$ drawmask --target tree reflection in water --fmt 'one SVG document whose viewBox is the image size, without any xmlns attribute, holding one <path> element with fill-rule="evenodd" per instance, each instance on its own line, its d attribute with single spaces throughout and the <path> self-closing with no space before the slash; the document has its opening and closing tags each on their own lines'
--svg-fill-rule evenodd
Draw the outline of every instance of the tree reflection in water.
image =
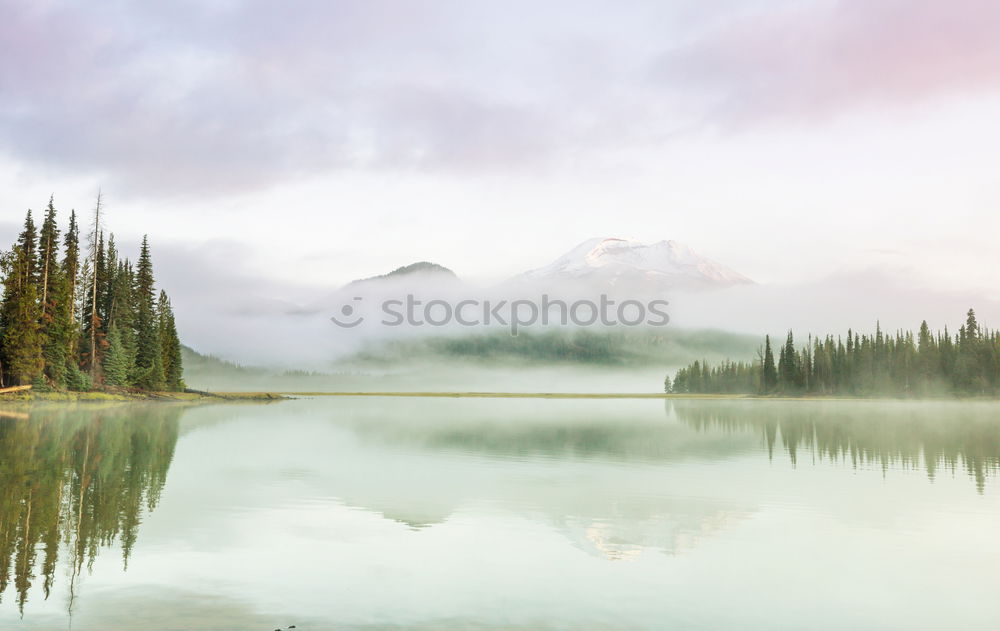
<svg viewBox="0 0 1000 631">
<path fill-rule="evenodd" d="M 677 399 L 667 404 L 682 422 L 700 431 L 753 432 L 759 433 L 771 459 L 778 444 L 787 453 L 793 465 L 797 464 L 800 450 L 808 450 L 820 459 L 850 461 L 854 467 L 867 467 L 925 469 L 932 481 L 941 467 L 954 472 L 963 468 L 982 493 L 988 477 L 995 476 L 1000 468 L 1000 407 L 993 403 L 981 402 L 774 401 L 746 400 L 714 401 Z"/>
<path fill-rule="evenodd" d="M 85 567 L 91 569 L 100 549 L 120 543 L 125 567 L 137 538 L 143 512 L 154 510 L 160 496 L 177 440 L 180 409 L 171 405 L 133 405 L 104 407 L 35 405 L 27 413 L 11 414 L 0 420 L 0 598 L 4 598 L 11 582 L 22 614 L 31 588 L 39 579 L 46 599 L 52 591 L 58 558 L 62 553 L 70 563 L 69 607 L 72 611 L 78 577 Z"/>
</svg>

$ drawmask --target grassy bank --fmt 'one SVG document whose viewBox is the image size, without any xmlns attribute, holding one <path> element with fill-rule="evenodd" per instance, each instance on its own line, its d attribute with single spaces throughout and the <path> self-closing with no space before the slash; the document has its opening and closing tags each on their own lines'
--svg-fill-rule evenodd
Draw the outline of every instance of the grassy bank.
<svg viewBox="0 0 1000 631">
<path fill-rule="evenodd" d="M 64 391 L 46 392 L 29 390 L 9 393 L 0 393 L 0 403 L 51 402 L 116 402 L 139 401 L 190 402 L 230 401 L 271 401 L 289 398 L 280 394 L 265 392 L 206 392 L 196 391 L 174 392 L 112 391 L 90 391 L 86 392 Z"/>
</svg>

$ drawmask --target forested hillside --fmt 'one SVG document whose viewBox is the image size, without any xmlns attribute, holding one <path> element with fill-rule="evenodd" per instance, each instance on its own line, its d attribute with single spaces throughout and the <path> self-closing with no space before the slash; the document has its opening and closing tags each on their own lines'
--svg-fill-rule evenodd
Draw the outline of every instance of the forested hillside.
<svg viewBox="0 0 1000 631">
<path fill-rule="evenodd" d="M 543 364 L 581 364 L 599 366 L 633 368 L 639 366 L 678 366 L 699 357 L 723 358 L 735 354 L 752 354 L 757 343 L 753 336 L 713 330 L 654 329 L 647 328 L 590 329 L 549 329 L 536 332 L 523 332 L 514 337 L 502 330 L 471 334 L 446 335 L 374 342 L 346 362 L 360 365 L 373 364 L 390 364 L 430 359 L 484 361 L 492 363 L 509 360 L 520 363 Z"/>
</svg>

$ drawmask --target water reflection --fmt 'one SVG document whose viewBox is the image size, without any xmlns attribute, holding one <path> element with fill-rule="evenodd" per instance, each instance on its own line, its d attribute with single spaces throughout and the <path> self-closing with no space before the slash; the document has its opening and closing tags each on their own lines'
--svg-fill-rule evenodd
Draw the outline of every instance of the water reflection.
<svg viewBox="0 0 1000 631">
<path fill-rule="evenodd" d="M 1000 564 L 1000 547 L 990 544 L 1000 508 L 1000 489 L 989 484 L 1000 460 L 1000 405 L 794 401 L 350 399 L 338 398 L 256 405 L 39 408 L 30 415 L 0 420 L 0 542 L 7 599 L 0 609 L 0 628 L 63 629 L 69 621 L 61 597 L 42 602 L 49 592 L 70 597 L 73 628 L 213 629 L 339 628 L 775 628 L 847 627 L 950 628 L 956 610 L 968 626 L 1000 615 L 990 593 L 989 568 Z M 874 600 L 891 602 L 898 624 L 869 624 Z M 789 595 L 783 621 L 772 618 L 775 593 Z M 121 572 L 112 545 L 120 547 L 129 572 Z M 86 576 L 85 596 L 79 599 L 81 573 Z"/>
<path fill-rule="evenodd" d="M 676 423 L 665 423 L 649 406 L 626 400 L 609 402 L 598 405 L 569 401 L 546 401 L 504 400 L 500 406 L 473 400 L 433 401 L 405 404 L 394 401 L 379 402 L 377 406 L 358 405 L 334 417 L 337 424 L 348 429 L 367 444 L 459 454 L 472 454 L 508 459 L 582 460 L 651 463 L 696 459 L 724 458 L 756 448 L 752 437 L 731 432 L 692 432 L 690 428 Z"/>
<path fill-rule="evenodd" d="M 100 549 L 119 544 L 126 567 L 138 535 L 142 514 L 155 508 L 162 491 L 178 435 L 177 422 L 180 410 L 171 406 L 132 406 L 121 407 L 33 406 L 29 412 L 10 412 L 0 423 L 0 600 L 6 596 L 11 583 L 19 611 L 23 614 L 29 591 L 39 580 L 46 600 L 52 592 L 59 555 L 64 555 L 69 572 L 67 589 L 71 611 L 81 571 L 91 568 Z"/>
<path fill-rule="evenodd" d="M 799 463 L 801 449 L 821 460 L 850 462 L 854 466 L 908 469 L 924 469 L 932 481 L 941 467 L 952 473 L 964 469 L 981 493 L 988 477 L 995 476 L 1000 468 L 1000 414 L 994 403 L 960 402 L 785 401 L 774 402 L 683 400 L 668 401 L 667 412 L 676 414 L 681 421 L 705 434 L 753 432 L 758 435 L 767 449 L 768 457 L 773 459 L 776 446 L 784 450 L 794 465 Z"/>
</svg>

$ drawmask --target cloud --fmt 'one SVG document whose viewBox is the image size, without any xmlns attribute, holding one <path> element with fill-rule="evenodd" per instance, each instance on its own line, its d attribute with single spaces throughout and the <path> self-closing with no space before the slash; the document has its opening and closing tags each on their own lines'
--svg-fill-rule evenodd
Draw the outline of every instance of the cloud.
<svg viewBox="0 0 1000 631">
<path fill-rule="evenodd" d="M 468 168 L 543 160 L 560 121 L 517 96 L 482 88 L 479 77 L 463 76 L 470 68 L 449 69 L 450 60 L 460 60 L 461 48 L 438 3 L 300 2 L 295 7 L 255 1 L 213 10 L 185 2 L 172 9 L 125 4 L 99 9 L 42 3 L 36 6 L 0 1 L 6 18 L 0 29 L 0 142 L 12 156 L 103 177 L 107 186 L 123 192 L 219 192 L 251 189 L 304 174 L 358 168 Z"/>
<path fill-rule="evenodd" d="M 841 0 L 837 2 L 798 3 L 776 10 L 748 14 L 728 21 L 665 53 L 654 66 L 655 78 L 674 89 L 699 90 L 716 101 L 706 118 L 727 125 L 746 125 L 763 120 L 825 118 L 857 107 L 873 105 L 907 105 L 942 96 L 1000 88 L 1000 5 L 992 0 L 957 0 L 949 3 L 935 0 Z"/>
<path fill-rule="evenodd" d="M 554 2 L 543 7 L 521 0 L 499 4 L 440 1 L 391 2 L 387 0 L 198 2 L 75 4 L 45 0 L 29 3 L 0 0 L 0 151 L 13 160 L 98 179 L 121 195 L 206 195 L 252 191 L 298 178 L 356 170 L 429 170 L 452 173 L 544 173 L 547 166 L 602 159 L 619 151 L 665 143 L 705 116 L 730 123 L 831 114 L 864 103 L 908 103 L 939 94 L 995 87 L 1000 79 L 1000 46 L 996 37 L 1000 7 L 989 0 L 897 0 L 794 3 L 772 2 L 638 2 L 627 7 L 601 0 Z"/>
<path fill-rule="evenodd" d="M 842 271 L 808 282 L 738 286 L 717 292 L 679 296 L 672 301 L 671 324 L 688 328 L 714 328 L 756 334 L 781 335 L 792 328 L 797 336 L 809 334 L 844 334 L 847 328 L 868 331 L 879 321 L 885 331 L 916 330 L 924 318 L 935 331 L 947 326 L 953 334 L 963 322 L 968 308 L 974 308 L 980 320 L 990 326 L 1000 320 L 1000 301 L 981 292 L 959 289 L 940 289 L 923 284 L 907 267 L 880 266 L 863 269 Z"/>
</svg>

